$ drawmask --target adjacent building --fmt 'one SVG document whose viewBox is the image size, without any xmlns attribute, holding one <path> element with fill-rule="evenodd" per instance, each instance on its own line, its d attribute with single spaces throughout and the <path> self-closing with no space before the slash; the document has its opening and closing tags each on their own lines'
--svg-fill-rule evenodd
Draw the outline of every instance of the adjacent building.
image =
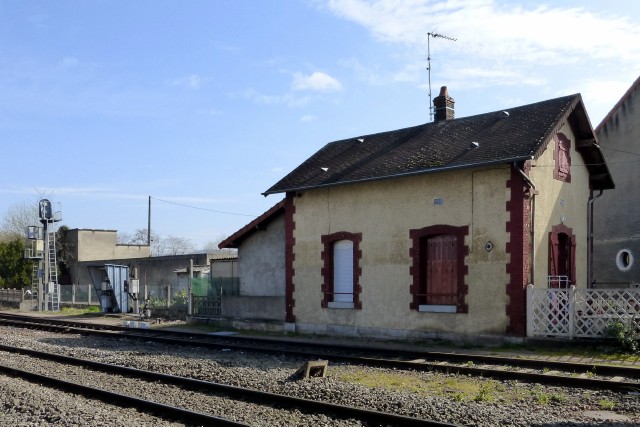
<svg viewBox="0 0 640 427">
<path fill-rule="evenodd" d="M 616 191 L 606 192 L 594 202 L 594 285 L 599 288 L 614 288 L 638 286 L 640 281 L 640 176 L 638 169 L 640 162 L 640 78 L 638 78 L 596 128 L 599 144 L 606 155 L 611 173 L 616 183 Z"/>
</svg>

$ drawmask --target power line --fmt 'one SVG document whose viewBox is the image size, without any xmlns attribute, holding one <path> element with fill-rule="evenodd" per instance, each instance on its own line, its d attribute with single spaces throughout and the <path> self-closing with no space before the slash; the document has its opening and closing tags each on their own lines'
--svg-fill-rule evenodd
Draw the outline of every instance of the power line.
<svg viewBox="0 0 640 427">
<path fill-rule="evenodd" d="M 211 212 L 222 214 L 233 215 L 238 216 L 257 217 L 257 215 L 238 213 L 222 211 L 210 209 L 194 206 L 184 204 L 170 201 L 150 196 L 152 199 L 156 200 L 170 204 L 176 205 L 193 209 L 201 210 Z"/>
<path fill-rule="evenodd" d="M 640 155 L 640 153 L 616 149 L 600 145 L 602 146 L 599 147 L 605 150 L 606 150 L 618 152 L 635 155 Z"/>
</svg>

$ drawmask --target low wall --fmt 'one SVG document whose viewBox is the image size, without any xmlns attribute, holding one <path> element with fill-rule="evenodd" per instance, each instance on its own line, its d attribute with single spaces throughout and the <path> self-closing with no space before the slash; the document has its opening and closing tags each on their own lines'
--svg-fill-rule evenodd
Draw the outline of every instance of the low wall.
<svg viewBox="0 0 640 427">
<path fill-rule="evenodd" d="M 226 318 L 247 319 L 285 321 L 285 296 L 223 296 L 221 317 Z"/>
<path fill-rule="evenodd" d="M 18 306 L 24 299 L 23 291 L 22 289 L 8 288 L 0 288 L 0 303 L 15 303 L 14 305 Z"/>
<path fill-rule="evenodd" d="M 160 318 L 174 320 L 186 320 L 187 316 L 187 311 L 186 307 L 183 309 L 159 308 L 160 307 L 148 307 L 151 311 L 151 318 Z"/>
</svg>

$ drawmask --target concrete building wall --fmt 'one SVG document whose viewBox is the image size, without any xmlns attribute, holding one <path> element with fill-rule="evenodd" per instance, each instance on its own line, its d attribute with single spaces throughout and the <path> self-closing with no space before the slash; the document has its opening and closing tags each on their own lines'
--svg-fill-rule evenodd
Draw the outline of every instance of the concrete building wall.
<svg viewBox="0 0 640 427">
<path fill-rule="evenodd" d="M 285 317 L 285 300 L 284 296 L 224 296 L 221 309 L 223 318 L 253 320 L 284 321 Z"/>
<path fill-rule="evenodd" d="M 77 257 L 77 262 L 108 259 L 122 259 L 150 257 L 150 250 L 149 246 L 143 245 L 123 245 L 117 244 L 117 232 L 114 230 L 68 229 L 67 239 Z"/>
<path fill-rule="evenodd" d="M 238 277 L 238 259 L 228 259 L 226 258 L 222 259 L 210 258 L 211 278 L 219 278 L 223 277 L 225 278 Z"/>
<path fill-rule="evenodd" d="M 347 334 L 370 332 L 380 335 L 389 330 L 392 336 L 409 336 L 413 330 L 441 334 L 503 334 L 508 322 L 505 307 L 507 303 L 506 284 L 510 281 L 505 268 L 511 257 L 506 253 L 508 213 L 505 206 L 511 195 L 506 183 L 511 174 L 508 165 L 478 170 L 464 170 L 326 188 L 305 192 L 295 199 L 294 293 L 296 329 Z M 438 224 L 470 227 L 465 241 L 470 253 L 464 260 L 470 271 L 466 276 L 468 313 L 425 313 L 410 309 L 411 300 L 410 249 L 412 242 L 408 231 Z M 360 280 L 362 309 L 321 309 L 322 257 L 321 236 L 341 231 L 363 234 L 360 244 L 362 274 Z M 483 247 L 490 241 L 494 248 L 488 253 Z"/>
<path fill-rule="evenodd" d="M 280 214 L 266 225 L 266 229 L 254 231 L 242 242 L 238 251 L 238 265 L 240 281 L 240 296 L 276 296 L 280 297 L 285 295 L 285 246 L 284 215 Z"/>
<path fill-rule="evenodd" d="M 594 277 L 598 287 L 626 287 L 631 283 L 640 283 L 640 182 L 638 170 L 640 147 L 640 94 L 637 88 L 629 94 L 625 101 L 606 124 L 598 131 L 598 140 L 605 156 L 612 176 L 616 186 L 615 190 L 606 191 L 594 203 Z M 618 267 L 616 260 L 618 254 L 625 250 L 630 252 L 634 262 L 626 270 Z"/>
<path fill-rule="evenodd" d="M 547 149 L 532 165 L 530 176 L 539 192 L 535 199 L 534 250 L 534 286 L 546 288 L 549 269 L 549 234 L 554 226 L 563 224 L 571 229 L 576 238 L 576 287 L 587 288 L 587 258 L 588 254 L 587 239 L 587 211 L 589 195 L 589 175 L 582 158 L 575 148 L 576 139 L 569 125 L 565 124 L 560 130 L 571 142 L 571 182 L 569 183 L 554 179 L 553 172 L 555 165 L 554 153 L 555 149 L 554 142 L 550 143 Z"/>
</svg>

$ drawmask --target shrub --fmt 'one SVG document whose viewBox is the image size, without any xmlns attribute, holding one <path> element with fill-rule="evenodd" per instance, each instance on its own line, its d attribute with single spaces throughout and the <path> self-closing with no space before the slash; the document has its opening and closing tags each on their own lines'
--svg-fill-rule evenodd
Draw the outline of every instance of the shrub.
<svg viewBox="0 0 640 427">
<path fill-rule="evenodd" d="M 614 321 L 609 324 L 605 330 L 605 336 L 610 339 L 622 350 L 628 352 L 637 353 L 640 348 L 640 344 L 638 341 L 638 336 L 635 330 L 635 325 L 633 321 L 628 325 L 620 321 Z"/>
</svg>

